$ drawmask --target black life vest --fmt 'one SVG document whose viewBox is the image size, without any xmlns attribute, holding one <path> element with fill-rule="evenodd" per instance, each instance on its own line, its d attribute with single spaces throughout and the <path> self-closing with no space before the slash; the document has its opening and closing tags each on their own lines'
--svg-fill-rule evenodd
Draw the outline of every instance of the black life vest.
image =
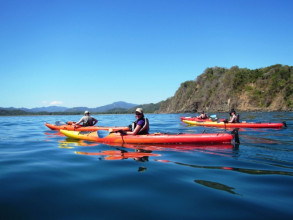
<svg viewBox="0 0 293 220">
<path fill-rule="evenodd" d="M 237 114 L 235 120 L 231 123 L 240 123 L 240 116 L 241 115 Z"/>
<path fill-rule="evenodd" d="M 237 114 L 236 121 L 236 123 L 240 123 L 240 116 L 241 115 Z"/>
<path fill-rule="evenodd" d="M 202 116 L 199 118 L 203 119 L 207 119 L 208 118 L 207 114 L 204 114 L 203 118 Z"/>
<path fill-rule="evenodd" d="M 139 119 L 132 123 L 131 127 L 131 131 L 134 131 L 137 125 L 137 123 L 139 120 L 143 120 L 144 122 L 144 124 L 137 134 L 148 134 L 149 130 L 149 123 L 148 119 L 143 117 L 144 118 Z"/>
</svg>

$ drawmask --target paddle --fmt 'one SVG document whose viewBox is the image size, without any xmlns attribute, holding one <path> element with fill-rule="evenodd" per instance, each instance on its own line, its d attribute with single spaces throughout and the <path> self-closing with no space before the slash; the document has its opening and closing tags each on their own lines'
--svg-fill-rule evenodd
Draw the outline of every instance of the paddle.
<svg viewBox="0 0 293 220">
<path fill-rule="evenodd" d="M 212 121 L 216 121 L 217 120 L 217 116 L 215 115 L 210 115 L 210 119 L 211 117 Z"/>
<path fill-rule="evenodd" d="M 116 133 L 118 132 L 122 134 L 123 135 L 127 134 L 126 133 L 126 131 L 120 130 L 115 131 L 111 131 L 112 129 L 108 130 L 98 130 L 97 133 L 99 138 L 103 138 L 106 137 L 112 133 Z"/>
<path fill-rule="evenodd" d="M 228 122 L 229 124 L 228 119 L 223 119 L 225 120 L 221 120 L 219 121 L 224 123 L 224 128 L 226 131 L 226 125 Z"/>
</svg>

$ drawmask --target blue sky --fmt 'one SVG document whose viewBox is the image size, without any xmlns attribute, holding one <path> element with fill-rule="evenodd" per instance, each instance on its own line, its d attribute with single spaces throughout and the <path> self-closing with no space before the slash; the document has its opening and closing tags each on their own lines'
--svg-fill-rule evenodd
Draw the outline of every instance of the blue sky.
<svg viewBox="0 0 293 220">
<path fill-rule="evenodd" d="M 174 95 L 182 82 L 196 79 L 206 68 L 216 66 L 228 68 L 236 65 L 242 68 L 260 68 L 276 64 L 293 65 L 293 1 L 287 0 L 139 0 L 0 0 L 0 73 L 1 79 L 0 94 L 0 107 L 24 107 L 29 108 L 53 105 L 72 107 L 80 106 L 97 107 L 117 101 L 124 101 L 136 104 L 156 103 Z"/>
</svg>

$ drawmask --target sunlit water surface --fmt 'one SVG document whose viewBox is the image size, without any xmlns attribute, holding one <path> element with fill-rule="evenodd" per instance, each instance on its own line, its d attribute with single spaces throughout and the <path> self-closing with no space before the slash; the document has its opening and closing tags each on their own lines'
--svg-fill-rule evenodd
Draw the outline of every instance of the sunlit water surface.
<svg viewBox="0 0 293 220">
<path fill-rule="evenodd" d="M 246 121 L 287 122 L 287 128 L 279 129 L 239 129 L 241 145 L 191 146 L 116 146 L 68 139 L 54 131 L 49 130 L 44 124 L 45 122 L 54 123 L 58 121 L 77 121 L 82 116 L 44 116 L 0 117 L 0 219 L 293 219 L 293 113 L 241 113 L 241 119 Z M 193 116 L 190 114 L 148 114 L 151 126 L 151 132 L 180 133 L 225 132 L 225 129 L 188 126 L 180 122 L 180 116 Z M 133 115 L 93 115 L 99 119 L 100 126 L 127 126 L 135 119 Z M 216 114 L 220 118 L 225 118 L 228 114 Z"/>
</svg>

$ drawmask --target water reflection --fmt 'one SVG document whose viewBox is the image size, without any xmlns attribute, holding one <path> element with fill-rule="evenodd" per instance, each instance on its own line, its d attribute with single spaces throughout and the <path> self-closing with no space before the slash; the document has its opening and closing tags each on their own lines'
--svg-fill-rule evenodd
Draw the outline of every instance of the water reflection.
<svg viewBox="0 0 293 220">
<path fill-rule="evenodd" d="M 128 147 L 134 150 L 132 151 L 128 151 L 124 149 L 121 149 L 115 148 L 111 150 L 104 150 L 97 152 L 75 151 L 74 152 L 75 154 L 93 156 L 104 156 L 105 161 L 106 160 L 120 160 L 132 158 L 133 159 L 140 162 L 147 162 L 149 156 L 162 156 L 159 154 L 152 153 L 152 151 L 147 149 L 148 148 L 144 149 L 134 146 L 136 145 L 133 145 Z M 99 143 L 94 143 L 81 140 L 78 140 L 67 138 L 64 140 L 59 141 L 59 148 L 64 148 L 71 149 L 82 146 L 83 147 L 105 146 L 113 147 L 113 146 Z M 115 147 L 126 147 L 121 144 L 114 146 Z"/>
<path fill-rule="evenodd" d="M 49 137 L 60 136 L 64 137 L 64 135 L 59 131 L 55 132 L 57 131 L 53 131 L 49 132 L 45 132 L 43 133 Z"/>
<path fill-rule="evenodd" d="M 243 142 L 248 143 L 253 143 L 258 144 L 262 143 L 267 144 L 276 144 L 280 143 L 276 141 L 271 138 L 264 138 L 259 136 L 243 135 L 241 136 L 243 141 L 244 138 L 246 140 Z"/>
<path fill-rule="evenodd" d="M 166 151 L 176 151 L 180 152 L 201 151 L 212 154 L 219 154 L 219 149 L 223 150 L 229 149 L 233 149 L 234 145 L 230 144 L 206 145 L 182 144 L 177 144 L 155 145 L 149 145 L 127 144 L 106 144 L 89 142 L 85 141 L 66 138 L 66 140 L 59 140 L 59 148 L 66 148 L 71 149 L 79 147 L 92 147 L 99 146 L 100 150 L 102 148 L 109 147 L 113 149 L 109 150 L 101 150 L 96 152 L 97 148 L 91 151 L 78 150 L 74 151 L 75 154 L 91 156 L 104 156 L 100 159 L 109 160 L 117 160 L 132 159 L 139 162 L 148 162 L 150 157 L 160 157 L 162 156 L 161 152 Z M 155 161 L 168 162 L 168 160 L 160 160 L 156 159 Z M 160 151 L 160 153 L 154 153 L 154 151 Z"/>
<path fill-rule="evenodd" d="M 119 160 L 130 159 L 130 158 L 140 162 L 147 162 L 149 156 L 162 156 L 159 154 L 155 154 L 150 151 L 146 151 L 141 149 L 137 149 L 133 152 L 130 152 L 125 150 L 121 150 L 117 149 L 118 150 L 112 150 L 97 152 L 89 152 L 75 151 L 74 153 L 83 155 L 96 156 L 100 155 L 105 156 L 104 159 L 107 160 Z"/>
<path fill-rule="evenodd" d="M 97 146 L 100 144 L 85 141 L 81 140 L 69 139 L 69 138 L 65 140 L 58 141 L 59 144 L 59 148 L 71 148 L 69 149 L 76 147 L 76 146 L 80 146 L 89 147 Z"/>
<path fill-rule="evenodd" d="M 172 162 L 178 165 L 186 166 L 194 168 L 205 169 L 220 169 L 227 170 L 244 173 L 246 174 L 259 175 L 278 175 L 293 176 L 293 172 L 278 171 L 274 170 L 273 171 L 269 170 L 260 170 L 256 169 L 238 168 L 230 167 L 212 166 L 201 166 L 188 164 L 177 162 Z"/>
<path fill-rule="evenodd" d="M 155 144 L 157 145 L 151 144 L 143 144 L 145 145 L 139 144 L 111 144 L 111 146 L 121 147 L 133 149 L 137 149 L 137 148 L 146 150 L 155 151 L 175 151 L 182 152 L 199 151 L 203 151 L 201 150 L 208 151 L 212 151 L 222 149 L 231 149 L 235 146 L 231 144 L 212 144 L 208 145 L 200 144 Z"/>
<path fill-rule="evenodd" d="M 202 180 L 194 180 L 194 182 L 204 186 L 218 190 L 221 190 L 232 194 L 236 194 L 238 195 L 240 194 L 236 193 L 233 191 L 235 188 L 231 187 L 228 186 L 220 183 L 210 181 Z"/>
</svg>

